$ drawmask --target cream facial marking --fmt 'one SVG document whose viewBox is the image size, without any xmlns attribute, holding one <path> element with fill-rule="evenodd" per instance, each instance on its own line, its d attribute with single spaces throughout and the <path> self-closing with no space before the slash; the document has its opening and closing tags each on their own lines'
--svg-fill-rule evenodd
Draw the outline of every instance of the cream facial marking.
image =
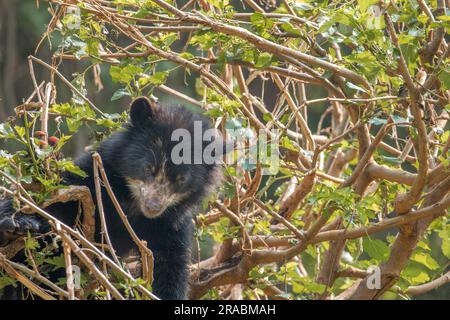
<svg viewBox="0 0 450 320">
<path fill-rule="evenodd" d="M 164 170 L 159 170 L 158 172 L 151 182 L 147 182 L 131 178 L 126 178 L 127 185 L 130 189 L 133 198 L 137 203 L 144 216 L 148 218 L 154 218 L 159 216 L 169 207 L 179 203 L 188 196 L 188 193 L 179 193 L 173 192 L 172 184 L 167 177 Z"/>
</svg>

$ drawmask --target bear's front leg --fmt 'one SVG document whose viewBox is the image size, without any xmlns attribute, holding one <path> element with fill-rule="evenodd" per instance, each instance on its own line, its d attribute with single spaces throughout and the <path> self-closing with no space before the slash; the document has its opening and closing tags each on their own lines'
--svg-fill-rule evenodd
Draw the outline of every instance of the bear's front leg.
<svg viewBox="0 0 450 320">
<path fill-rule="evenodd" d="M 188 279 L 189 275 L 188 266 L 190 262 L 190 249 L 185 252 L 181 252 L 178 250 L 161 253 L 154 250 L 155 263 L 153 289 L 153 293 L 161 299 L 168 300 L 187 300 L 188 284 Z"/>
<path fill-rule="evenodd" d="M 177 300 L 183 300 L 187 299 L 188 290 L 189 268 L 191 260 L 191 245 L 194 228 L 191 216 L 187 215 L 180 220 L 176 226 L 170 223 L 173 216 L 168 215 L 160 220 L 149 220 L 153 228 L 146 229 L 151 232 L 144 233 L 143 238 L 146 238 L 148 244 L 154 255 L 154 272 L 153 293 L 162 299 Z"/>
<path fill-rule="evenodd" d="M 15 239 L 28 233 L 26 232 L 36 233 L 40 231 L 43 225 L 43 220 L 36 216 L 35 215 L 25 214 L 18 211 L 14 208 L 11 199 L 4 199 L 0 201 L 0 246 L 3 246 Z"/>
</svg>

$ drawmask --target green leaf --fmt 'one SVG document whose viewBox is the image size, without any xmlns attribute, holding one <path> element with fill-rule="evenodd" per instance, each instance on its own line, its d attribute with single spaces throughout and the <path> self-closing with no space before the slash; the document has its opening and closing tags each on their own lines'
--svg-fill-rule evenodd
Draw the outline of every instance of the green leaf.
<svg viewBox="0 0 450 320">
<path fill-rule="evenodd" d="M 243 123 L 241 119 L 237 118 L 228 118 L 225 124 L 225 129 L 230 130 L 235 130 L 243 128 Z"/>
<path fill-rule="evenodd" d="M 428 274 L 424 269 L 422 265 L 418 264 L 415 262 L 410 262 L 406 267 L 401 273 L 401 277 L 407 281 L 410 285 L 418 285 L 426 282 L 430 280 L 430 276 Z"/>
<path fill-rule="evenodd" d="M 389 247 L 384 241 L 377 239 L 372 239 L 365 237 L 363 240 L 363 248 L 364 250 L 371 258 L 382 261 L 386 261 L 388 258 L 390 254 Z"/>
<path fill-rule="evenodd" d="M 4 138 L 6 139 L 10 138 L 14 138 L 15 136 L 14 132 L 10 125 L 7 123 L 1 123 L 0 126 L 0 138 Z"/>
<path fill-rule="evenodd" d="M 291 23 L 286 22 L 282 24 L 281 27 L 284 31 L 297 35 L 301 35 L 301 33 L 300 29 L 294 27 Z"/>
<path fill-rule="evenodd" d="M 62 135 L 59 139 L 55 148 L 56 151 L 60 150 L 67 142 L 72 136 L 70 135 Z"/>
<path fill-rule="evenodd" d="M 24 139 L 25 133 L 25 128 L 20 126 L 16 126 L 18 125 L 14 126 L 15 131 L 16 131 L 20 138 Z"/>
<path fill-rule="evenodd" d="M 287 136 L 284 136 L 281 138 L 280 145 L 283 147 L 289 150 L 295 151 L 299 151 L 298 150 L 292 142 Z"/>
<path fill-rule="evenodd" d="M 128 65 L 124 67 L 116 66 L 111 66 L 110 69 L 110 75 L 113 82 L 115 82 L 127 84 L 132 80 L 133 80 L 135 76 L 143 71 L 144 70 L 140 67 L 135 65 Z"/>
<path fill-rule="evenodd" d="M 267 122 L 273 120 L 273 116 L 272 113 L 268 112 L 267 114 L 266 112 L 263 116 L 263 120 Z"/>
<path fill-rule="evenodd" d="M 273 55 L 269 53 L 265 52 L 263 52 L 263 53 L 259 55 L 257 61 L 255 65 L 255 67 L 259 68 L 263 68 L 267 66 L 271 63 Z"/>
<path fill-rule="evenodd" d="M 438 77 L 441 82 L 444 89 L 446 90 L 450 89 L 450 68 L 446 68 L 439 73 Z"/>
<path fill-rule="evenodd" d="M 27 176 L 23 176 L 21 179 L 21 182 L 23 182 L 27 184 L 33 183 L 32 182 L 32 176 L 28 175 Z"/>
<path fill-rule="evenodd" d="M 273 23 L 270 19 L 268 19 L 261 13 L 257 13 L 259 12 L 255 13 L 250 16 L 250 20 L 255 27 L 264 28 L 268 28 L 272 27 Z"/>
<path fill-rule="evenodd" d="M 0 290 L 8 286 L 10 286 L 17 287 L 17 283 L 15 279 L 11 277 L 5 275 L 1 275 L 0 273 L 1 277 L 0 278 Z"/>
<path fill-rule="evenodd" d="M 60 161 L 59 163 L 61 167 L 65 170 L 75 174 L 84 178 L 88 176 L 84 171 L 77 166 L 71 161 Z"/>
<path fill-rule="evenodd" d="M 30 236 L 27 236 L 25 240 L 25 248 L 32 250 L 38 249 L 39 248 L 39 244 L 38 241 Z"/>
<path fill-rule="evenodd" d="M 162 38 L 163 43 L 168 47 L 174 43 L 178 38 L 178 34 L 176 33 L 170 33 Z"/>
<path fill-rule="evenodd" d="M 179 55 L 182 59 L 183 58 L 187 60 L 193 59 L 195 57 L 192 53 L 188 52 L 183 52 Z"/>
<path fill-rule="evenodd" d="M 164 72 L 156 72 L 152 75 L 151 76 L 147 75 L 143 75 L 139 80 L 139 84 L 142 88 L 143 87 L 148 84 L 153 84 L 151 85 L 157 86 L 161 85 L 165 83 L 168 77 L 169 73 L 166 71 Z"/>
<path fill-rule="evenodd" d="M 430 254 L 421 252 L 417 252 L 412 255 L 410 260 L 415 261 L 421 264 L 426 266 L 427 268 L 431 270 L 435 270 L 439 268 L 439 264 L 432 258 Z"/>
<path fill-rule="evenodd" d="M 113 96 L 111 97 L 111 101 L 114 101 L 120 99 L 125 96 L 131 96 L 130 92 L 125 88 L 121 88 L 123 89 L 118 89 L 118 90 L 114 92 Z"/>
<path fill-rule="evenodd" d="M 365 13 L 370 6 L 379 2 L 378 0 L 357 0 L 358 4 L 360 11 L 360 12 Z"/>
<path fill-rule="evenodd" d="M 254 13 L 250 16 L 250 20 L 254 25 L 258 25 L 262 23 L 264 23 L 265 18 L 264 14 L 257 12 L 255 13 Z"/>
<path fill-rule="evenodd" d="M 80 127 L 81 127 L 82 123 L 83 122 L 79 119 L 77 119 L 67 118 L 66 120 L 68 128 L 70 132 L 77 132 Z"/>
<path fill-rule="evenodd" d="M 352 27 L 354 24 L 354 22 L 351 16 L 343 12 L 338 12 L 332 17 L 331 21 L 338 23 L 340 23 L 344 25 Z"/>
<path fill-rule="evenodd" d="M 377 118 L 373 118 L 369 120 L 369 123 L 375 125 L 382 125 L 387 123 L 387 120 L 385 119 Z"/>
<path fill-rule="evenodd" d="M 401 117 L 397 115 L 391 115 L 391 117 L 394 123 L 398 124 L 401 123 L 407 123 L 409 119 Z"/>
<path fill-rule="evenodd" d="M 438 234 L 441 239 L 441 248 L 442 252 L 446 257 L 450 259 L 450 225 L 446 225 L 444 229 L 440 231 L 439 232 Z"/>
<path fill-rule="evenodd" d="M 56 267 L 57 268 L 65 268 L 65 264 L 64 255 L 62 254 L 57 256 L 45 259 L 45 262 Z"/>
<path fill-rule="evenodd" d="M 367 90 L 350 82 L 346 82 L 346 86 L 350 88 L 355 90 L 360 91 L 367 93 Z"/>
</svg>

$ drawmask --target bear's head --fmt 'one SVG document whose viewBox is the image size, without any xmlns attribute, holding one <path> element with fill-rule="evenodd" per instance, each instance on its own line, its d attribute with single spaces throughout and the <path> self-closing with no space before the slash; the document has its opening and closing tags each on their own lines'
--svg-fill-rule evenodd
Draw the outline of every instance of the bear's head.
<svg viewBox="0 0 450 320">
<path fill-rule="evenodd" d="M 220 134 L 216 129 L 212 129 L 208 119 L 181 106 L 161 106 L 144 97 L 139 97 L 132 102 L 130 110 L 130 123 L 127 128 L 126 133 L 128 140 L 121 151 L 122 159 L 118 165 L 119 171 L 125 180 L 133 198 L 143 215 L 148 218 L 152 218 L 160 216 L 171 208 L 183 205 L 188 206 L 196 203 L 213 190 L 220 181 L 220 165 L 225 147 Z"/>
</svg>

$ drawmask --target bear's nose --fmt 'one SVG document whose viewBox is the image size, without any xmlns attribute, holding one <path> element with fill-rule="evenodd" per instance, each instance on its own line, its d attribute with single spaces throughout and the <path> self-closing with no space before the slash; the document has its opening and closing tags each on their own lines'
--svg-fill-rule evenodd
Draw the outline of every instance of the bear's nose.
<svg viewBox="0 0 450 320">
<path fill-rule="evenodd" d="M 146 208 L 150 211 L 155 212 L 159 212 L 161 209 L 162 208 L 161 203 L 155 200 L 147 200 L 145 203 Z"/>
</svg>

